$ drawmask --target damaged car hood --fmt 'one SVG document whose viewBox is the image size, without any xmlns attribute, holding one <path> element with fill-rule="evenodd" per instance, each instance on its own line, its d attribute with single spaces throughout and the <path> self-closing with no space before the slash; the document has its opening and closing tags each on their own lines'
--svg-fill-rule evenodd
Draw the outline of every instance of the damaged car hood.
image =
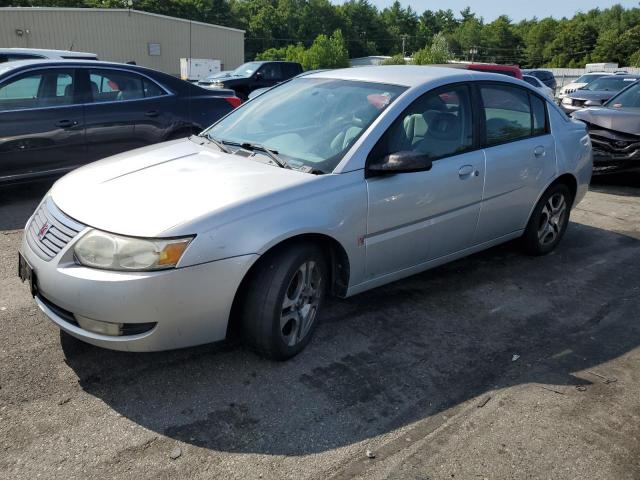
<svg viewBox="0 0 640 480">
<path fill-rule="evenodd" d="M 568 95 L 571 99 L 587 101 L 596 101 L 603 102 L 609 99 L 618 93 L 617 91 L 594 91 L 584 90 L 578 89 L 578 90 Z"/>
<path fill-rule="evenodd" d="M 577 111 L 573 114 L 573 118 L 580 120 L 592 125 L 606 129 L 634 135 L 640 135 L 640 111 L 625 109 L 618 109 L 597 107 L 595 108 L 590 108 Z"/>
</svg>

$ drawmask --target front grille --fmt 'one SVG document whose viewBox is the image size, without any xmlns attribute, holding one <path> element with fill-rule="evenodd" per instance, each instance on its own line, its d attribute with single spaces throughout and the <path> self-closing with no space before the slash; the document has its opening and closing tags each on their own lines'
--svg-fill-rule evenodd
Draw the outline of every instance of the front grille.
<svg viewBox="0 0 640 480">
<path fill-rule="evenodd" d="M 573 106 L 580 107 L 584 106 L 585 100 L 583 100 L 573 99 L 572 102 Z"/>
<path fill-rule="evenodd" d="M 34 214 L 29 224 L 26 229 L 26 236 L 27 242 L 31 249 L 43 260 L 48 261 L 56 256 L 85 226 L 71 219 L 64 214 L 56 207 L 51 198 L 47 198 Z"/>
</svg>

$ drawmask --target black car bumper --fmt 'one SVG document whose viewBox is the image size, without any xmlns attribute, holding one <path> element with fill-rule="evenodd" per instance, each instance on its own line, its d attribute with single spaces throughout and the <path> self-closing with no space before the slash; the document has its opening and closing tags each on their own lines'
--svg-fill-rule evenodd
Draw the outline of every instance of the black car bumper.
<svg viewBox="0 0 640 480">
<path fill-rule="evenodd" d="M 590 129 L 589 133 L 593 147 L 594 167 L 593 171 L 594 175 L 598 175 L 636 170 L 640 171 L 640 136 L 626 134 L 609 130 Z"/>
</svg>

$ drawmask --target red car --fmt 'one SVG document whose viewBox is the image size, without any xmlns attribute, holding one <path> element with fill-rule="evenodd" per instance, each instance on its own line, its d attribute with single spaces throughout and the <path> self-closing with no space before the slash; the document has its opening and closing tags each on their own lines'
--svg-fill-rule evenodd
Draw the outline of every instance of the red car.
<svg viewBox="0 0 640 480">
<path fill-rule="evenodd" d="M 436 66 L 440 66 L 452 68 L 456 68 L 502 74 L 523 80 L 523 75 L 521 69 L 515 65 L 507 65 L 487 63 L 449 63 Z"/>
</svg>

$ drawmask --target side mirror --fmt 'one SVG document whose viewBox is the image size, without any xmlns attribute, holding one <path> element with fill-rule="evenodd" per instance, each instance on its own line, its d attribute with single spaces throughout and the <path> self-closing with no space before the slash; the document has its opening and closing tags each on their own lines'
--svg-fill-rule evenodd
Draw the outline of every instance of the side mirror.
<svg viewBox="0 0 640 480">
<path fill-rule="evenodd" d="M 264 74 L 261 72 L 256 72 L 255 77 L 256 80 L 260 80 L 264 78 Z"/>
<path fill-rule="evenodd" d="M 368 171 L 373 175 L 383 175 L 388 174 L 427 171 L 432 168 L 432 161 L 427 154 L 411 151 L 401 151 L 392 153 L 372 162 L 368 166 Z"/>
</svg>

